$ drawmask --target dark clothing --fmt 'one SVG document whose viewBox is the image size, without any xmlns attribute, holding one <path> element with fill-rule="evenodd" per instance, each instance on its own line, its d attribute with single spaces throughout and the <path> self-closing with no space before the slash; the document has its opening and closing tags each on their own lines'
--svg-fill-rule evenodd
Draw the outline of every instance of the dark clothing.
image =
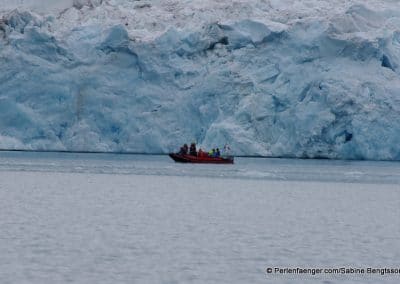
<svg viewBox="0 0 400 284">
<path fill-rule="evenodd" d="M 184 144 L 180 149 L 180 154 L 186 154 L 184 155 L 188 154 L 188 148 L 187 144 Z"/>
<path fill-rule="evenodd" d="M 191 154 L 189 155 L 197 156 L 196 146 L 193 142 L 190 147 L 189 153 Z"/>
</svg>

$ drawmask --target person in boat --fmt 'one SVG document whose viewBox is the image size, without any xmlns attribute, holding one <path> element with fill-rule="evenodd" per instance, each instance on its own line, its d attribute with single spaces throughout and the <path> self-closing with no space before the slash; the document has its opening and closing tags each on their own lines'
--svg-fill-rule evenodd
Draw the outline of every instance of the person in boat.
<svg viewBox="0 0 400 284">
<path fill-rule="evenodd" d="M 179 153 L 183 155 L 187 155 L 188 151 L 188 146 L 189 145 L 185 144 L 180 148 L 180 152 Z"/>
<path fill-rule="evenodd" d="M 218 149 L 217 147 L 215 157 L 218 157 L 219 158 L 221 154 L 220 153 L 219 147 Z"/>
<path fill-rule="evenodd" d="M 215 149 L 213 149 L 213 153 L 212 157 L 216 158 L 217 156 L 217 150 Z"/>
<path fill-rule="evenodd" d="M 190 150 L 189 149 L 189 154 L 193 156 L 197 156 L 196 145 L 195 143 L 191 143 Z"/>
<path fill-rule="evenodd" d="M 214 157 L 215 155 L 215 149 L 213 149 L 208 152 L 209 157 Z"/>
</svg>

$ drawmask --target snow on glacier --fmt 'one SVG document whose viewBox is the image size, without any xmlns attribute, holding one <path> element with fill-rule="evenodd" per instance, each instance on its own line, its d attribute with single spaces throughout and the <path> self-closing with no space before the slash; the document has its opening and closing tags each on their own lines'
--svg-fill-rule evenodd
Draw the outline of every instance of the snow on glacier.
<svg viewBox="0 0 400 284">
<path fill-rule="evenodd" d="M 0 148 L 7 149 L 102 151 L 125 151 L 150 153 L 174 151 L 178 145 L 194 140 L 206 148 L 230 143 L 236 154 L 299 157 L 400 160 L 400 4 L 396 1 L 290 1 L 202 1 L 130 1 L 126 0 L 92 1 L 71 1 L 71 8 L 29 6 L 0 8 Z"/>
</svg>

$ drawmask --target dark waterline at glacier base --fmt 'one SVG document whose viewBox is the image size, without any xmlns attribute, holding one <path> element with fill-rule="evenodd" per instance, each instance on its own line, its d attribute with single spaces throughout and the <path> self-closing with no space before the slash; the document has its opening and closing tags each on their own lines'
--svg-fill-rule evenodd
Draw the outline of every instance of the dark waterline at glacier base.
<svg viewBox="0 0 400 284">
<path fill-rule="evenodd" d="M 51 153 L 90 154 L 118 155 L 137 155 L 160 156 L 168 156 L 169 153 L 159 152 L 142 152 L 120 151 L 82 151 L 60 150 L 51 150 L 53 149 L 45 150 L 38 150 L 16 149 L 0 149 L 0 153 L 3 152 L 39 153 Z M 386 159 L 372 160 L 374 159 L 354 159 L 350 158 L 348 159 L 332 158 L 323 155 L 312 157 L 307 156 L 301 157 L 296 156 L 288 154 L 289 155 L 271 155 L 267 156 L 255 155 L 234 155 L 234 157 L 239 158 L 248 158 L 271 159 L 282 159 L 305 160 L 321 160 L 344 161 L 365 161 L 388 162 L 392 162 L 396 163 L 400 162 L 400 160 Z"/>
</svg>

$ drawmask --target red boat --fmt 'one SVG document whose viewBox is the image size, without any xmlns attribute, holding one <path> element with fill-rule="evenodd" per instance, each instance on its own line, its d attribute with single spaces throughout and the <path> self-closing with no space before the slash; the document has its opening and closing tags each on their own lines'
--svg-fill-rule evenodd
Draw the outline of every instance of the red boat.
<svg viewBox="0 0 400 284">
<path fill-rule="evenodd" d="M 233 164 L 234 162 L 234 158 L 232 157 L 222 158 L 224 157 L 214 157 L 204 156 L 200 157 L 186 154 L 172 153 L 168 154 L 175 162 L 186 163 L 202 163 L 223 164 Z"/>
</svg>

